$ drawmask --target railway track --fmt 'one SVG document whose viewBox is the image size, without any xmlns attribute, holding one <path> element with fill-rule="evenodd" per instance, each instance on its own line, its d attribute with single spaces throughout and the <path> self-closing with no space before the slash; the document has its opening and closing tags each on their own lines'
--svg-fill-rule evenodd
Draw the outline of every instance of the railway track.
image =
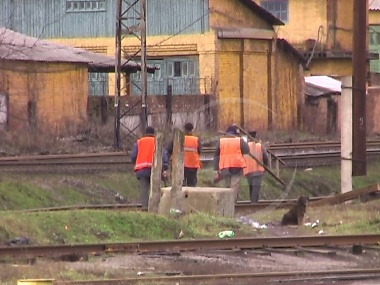
<svg viewBox="0 0 380 285">
<path fill-rule="evenodd" d="M 102 210 L 125 211 L 146 211 L 141 204 L 105 204 L 103 205 L 82 205 L 62 206 L 56 207 L 38 208 L 32 209 L 18 210 L 18 212 L 50 212 L 61 211 L 84 210 Z M 285 200 L 261 200 L 257 203 L 250 203 L 250 201 L 240 201 L 235 204 L 235 215 L 238 216 L 247 215 L 255 212 L 273 207 L 277 209 L 287 209 L 293 206 L 297 201 L 297 199 L 287 199 Z M 326 197 L 320 196 L 318 197 L 310 197 L 309 199 L 311 202 L 319 200 Z"/>
<path fill-rule="evenodd" d="M 38 155 L 34 156 L 0 157 L 0 171 L 5 172 L 78 172 L 83 171 L 87 172 L 96 171 L 126 171 L 131 169 L 132 165 L 127 153 L 123 152 L 110 152 L 106 153 L 75 154 L 53 155 Z M 340 163 L 341 156 L 339 142 L 330 142 L 326 143 L 308 143 L 286 144 L 279 144 L 271 145 L 269 149 L 286 164 L 281 167 L 310 167 L 331 165 Z M 367 155 L 368 159 L 375 158 L 380 156 L 380 141 L 369 141 L 367 144 Z M 214 159 L 212 157 L 214 150 L 213 148 L 205 148 L 201 157 L 202 162 L 206 165 Z"/>
<path fill-rule="evenodd" d="M 337 284 L 337 282 L 342 282 L 362 280 L 376 280 L 380 279 L 380 268 L 368 269 L 364 269 L 338 270 L 310 271 L 271 272 L 249 273 L 227 274 L 199 275 L 160 276 L 150 277 L 127 278 L 123 279 L 95 280 L 69 281 L 58 281 L 54 283 L 57 285 L 109 285 L 142 284 L 201 284 L 235 285 L 238 284 L 279 284 L 283 283 L 296 284 L 329 284 L 325 282 L 331 282 L 330 284 Z"/>
<path fill-rule="evenodd" d="M 116 253 L 138 253 L 179 252 L 192 251 L 203 252 L 213 250 L 249 250 L 271 248 L 269 249 L 284 248 L 290 248 L 323 247 L 329 246 L 334 247 L 379 245 L 380 241 L 380 234 L 366 234 L 362 235 L 349 235 L 301 236 L 271 237 L 240 238 L 224 239 L 175 240 L 165 241 L 114 243 L 53 245 L 19 246 L 8 247 L 4 246 L 0 247 L 0 258 L 29 258 L 59 256 L 65 255 L 76 254 L 88 255 L 93 254 Z"/>
</svg>

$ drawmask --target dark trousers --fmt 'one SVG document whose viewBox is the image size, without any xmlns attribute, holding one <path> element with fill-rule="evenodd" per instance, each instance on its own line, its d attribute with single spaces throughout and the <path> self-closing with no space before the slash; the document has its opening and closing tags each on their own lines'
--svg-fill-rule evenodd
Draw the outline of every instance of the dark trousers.
<svg viewBox="0 0 380 285">
<path fill-rule="evenodd" d="M 189 168 L 185 167 L 184 170 L 184 181 L 183 185 L 185 186 L 196 187 L 197 183 L 197 169 L 195 168 Z"/>
<path fill-rule="evenodd" d="M 260 189 L 261 191 L 261 186 L 263 178 L 263 175 L 253 175 L 249 173 L 246 176 L 249 188 L 250 197 L 251 203 L 257 203 L 259 199 Z"/>
<path fill-rule="evenodd" d="M 147 208 L 148 207 L 150 191 L 150 177 L 142 177 L 137 180 L 139 180 L 140 194 L 140 201 L 142 205 L 143 208 Z"/>
</svg>

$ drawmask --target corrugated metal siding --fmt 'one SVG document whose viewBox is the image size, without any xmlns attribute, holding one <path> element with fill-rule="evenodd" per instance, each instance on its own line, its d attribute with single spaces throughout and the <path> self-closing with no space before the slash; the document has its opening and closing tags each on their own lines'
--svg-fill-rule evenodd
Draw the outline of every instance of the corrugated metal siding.
<svg viewBox="0 0 380 285">
<path fill-rule="evenodd" d="M 147 0 L 147 35 L 156 35 L 165 34 L 172 35 L 178 33 L 190 34 L 195 33 L 202 33 L 208 30 L 208 0 L 194 0 L 190 1 L 184 0 Z"/>
<path fill-rule="evenodd" d="M 0 25 L 5 26 L 21 33 L 40 38 L 61 38 L 114 37 L 115 27 L 116 0 L 106 0 L 106 11 L 86 12 L 66 12 L 66 0 L 40 0 L 36 1 L 24 0 L 0 0 Z M 184 0 L 147 0 L 147 35 L 172 35 L 180 33 L 184 34 L 197 33 L 201 33 L 208 30 L 208 0 L 194 0 L 190 1 Z M 130 17 L 137 16 L 137 13 L 132 14 L 132 9 L 128 16 Z M 136 20 L 131 20 L 130 25 L 136 24 Z M 139 3 L 136 7 L 139 12 Z"/>
<path fill-rule="evenodd" d="M 369 10 L 380 10 L 380 0 L 370 0 L 369 5 Z"/>
</svg>

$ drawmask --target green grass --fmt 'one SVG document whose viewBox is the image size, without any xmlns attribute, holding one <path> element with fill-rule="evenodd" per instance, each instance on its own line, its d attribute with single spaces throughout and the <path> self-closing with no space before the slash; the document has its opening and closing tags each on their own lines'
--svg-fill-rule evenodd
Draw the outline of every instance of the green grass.
<svg viewBox="0 0 380 285">
<path fill-rule="evenodd" d="M 38 244 L 81 243 L 169 239 L 177 238 L 180 231 L 185 232 L 185 238 L 216 237 L 220 230 L 233 229 L 244 235 L 250 230 L 237 223 L 235 219 L 223 219 L 200 213 L 178 219 L 145 213 L 81 210 L 83 211 L 71 211 L 30 213 L 6 211 L 1 212 L 0 227 L 0 242 L 21 236 L 26 236 Z M 137 203 L 139 194 L 137 181 L 133 173 L 107 173 L 91 175 L 60 175 L 56 174 L 44 175 L 0 175 L 0 210 L 16 210 L 59 206 L 115 203 L 114 194 L 119 193 L 130 203 Z M 366 208 L 366 204 L 354 203 L 350 205 L 340 205 L 321 210 L 310 208 L 307 213 L 310 220 L 324 220 L 329 232 L 333 233 L 366 232 L 378 232 L 379 220 L 377 216 L 379 209 L 375 207 Z M 295 198 L 302 194 L 313 196 L 327 195 L 340 192 L 340 167 L 327 167 L 306 171 L 297 168 L 293 185 L 285 198 Z M 354 189 L 377 183 L 380 179 L 380 161 L 368 164 L 368 176 L 352 178 Z M 283 195 L 283 188 L 266 173 L 261 193 L 260 199 L 276 199 Z M 262 211 L 251 216 L 253 220 L 263 223 L 280 220 L 284 210 L 272 210 L 268 212 Z M 201 169 L 199 176 L 199 186 L 211 186 L 214 173 L 213 169 Z M 294 173 L 294 169 L 281 169 L 281 178 L 288 183 Z M 241 180 L 241 199 L 248 200 L 248 187 L 245 179 Z"/>
</svg>

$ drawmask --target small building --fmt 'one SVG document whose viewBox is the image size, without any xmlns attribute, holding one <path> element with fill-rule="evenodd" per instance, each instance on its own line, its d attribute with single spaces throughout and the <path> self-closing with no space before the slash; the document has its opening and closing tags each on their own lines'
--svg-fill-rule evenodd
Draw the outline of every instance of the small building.
<svg viewBox="0 0 380 285">
<path fill-rule="evenodd" d="M 89 87 L 88 80 L 89 72 L 107 72 L 114 71 L 114 58 L 67 46 L 57 44 L 21 34 L 5 28 L 0 28 L 0 128 L 4 130 L 11 130 L 31 128 L 50 133 L 59 134 L 74 131 L 83 126 L 87 119 L 87 107 Z M 138 71 L 139 67 L 136 63 L 130 62 L 124 65 L 124 72 L 129 73 Z"/>
<path fill-rule="evenodd" d="M 341 81 L 328 76 L 305 76 L 305 105 L 303 111 L 303 129 L 317 135 L 326 135 L 339 136 L 341 128 L 340 125 L 340 101 L 342 88 L 341 87 Z M 380 111 L 380 86 L 368 88 L 366 99 L 366 118 L 367 135 L 376 135 L 380 134 L 380 123 L 378 115 Z"/>
</svg>

